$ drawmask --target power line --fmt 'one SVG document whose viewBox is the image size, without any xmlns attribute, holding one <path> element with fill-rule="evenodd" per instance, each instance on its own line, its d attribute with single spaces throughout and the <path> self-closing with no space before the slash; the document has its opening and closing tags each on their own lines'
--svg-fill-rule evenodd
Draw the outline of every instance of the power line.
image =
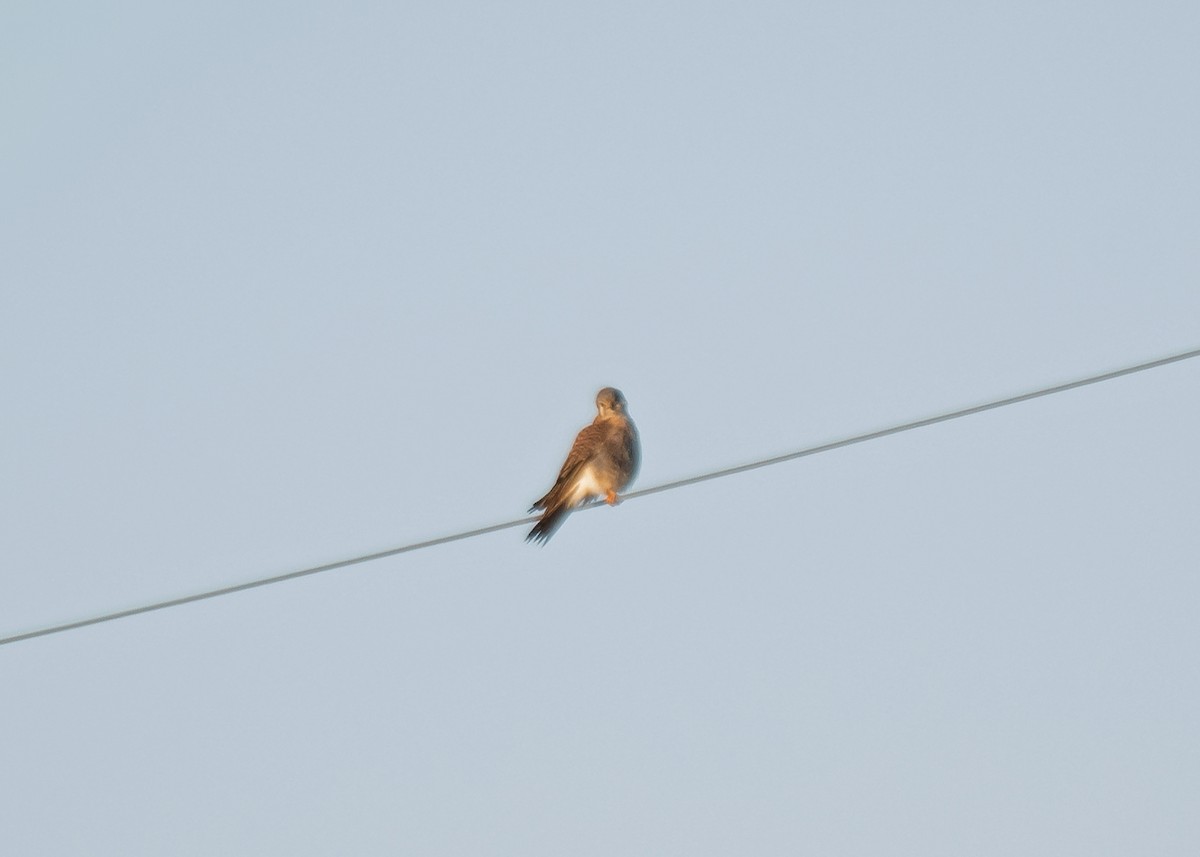
<svg viewBox="0 0 1200 857">
<path fill-rule="evenodd" d="M 849 437 L 789 453 L 662 484 L 624 494 L 622 500 L 629 500 L 810 456 L 861 443 L 1106 381 L 1200 356 L 1200 348 L 1189 351 L 1009 397 Z M 230 594 L 398 555 L 533 523 L 538 516 L 530 516 L 300 570 L 43 628 L 0 638 L 0 646 Z"/>
<path fill-rule="evenodd" d="M 1200 356 L 1200 348 L 1155 360 L 1033 391 L 854 436 L 766 459 L 671 482 L 622 495 L 626 499 L 653 494 L 801 458 L 900 433 L 1071 390 Z"/>
<path fill-rule="evenodd" d="M 0 638 L 0 646 L 16 642 L 66 631 L 217 597 L 311 575 L 355 565 L 511 528 L 536 521 L 537 515 L 449 535 L 291 572 L 131 608 Z"/>
</svg>

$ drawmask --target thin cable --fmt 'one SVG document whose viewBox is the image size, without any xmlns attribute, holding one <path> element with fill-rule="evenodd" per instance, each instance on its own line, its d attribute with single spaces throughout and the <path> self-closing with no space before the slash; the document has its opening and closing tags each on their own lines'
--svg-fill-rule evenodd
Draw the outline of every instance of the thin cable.
<svg viewBox="0 0 1200 857">
<path fill-rule="evenodd" d="M 634 499 L 785 462 L 1043 397 L 1175 363 L 1200 356 L 1200 348 L 1189 351 L 1021 394 L 853 436 L 786 454 L 657 485 L 623 495 L 622 500 Z M 509 521 L 287 573 L 79 620 L 0 638 L 0 646 L 230 594 L 398 555 L 516 527 L 537 521 L 537 515 Z"/>
<path fill-rule="evenodd" d="M 750 463 L 670 482 L 622 495 L 623 500 L 644 496 L 781 463 L 912 430 L 1067 391 L 1200 356 L 1200 348 L 1156 360 L 986 403 L 862 434 Z"/>
<path fill-rule="evenodd" d="M 399 547 L 274 576 L 132 608 L 1 638 L 0 646 L 33 638 L 71 630 L 234 593 L 319 573 L 329 571 L 451 542 L 465 539 L 535 522 L 539 517 L 532 516 L 410 544 Z"/>
</svg>

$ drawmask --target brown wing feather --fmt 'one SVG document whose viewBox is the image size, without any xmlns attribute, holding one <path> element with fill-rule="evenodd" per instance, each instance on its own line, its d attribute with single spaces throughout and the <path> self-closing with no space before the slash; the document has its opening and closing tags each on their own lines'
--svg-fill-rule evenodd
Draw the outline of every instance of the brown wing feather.
<svg viewBox="0 0 1200 857">
<path fill-rule="evenodd" d="M 533 504 L 529 511 L 545 509 L 558 504 L 579 470 L 592 456 L 605 437 L 604 425 L 594 423 L 587 426 L 579 432 L 553 486 L 548 493 Z"/>
<path fill-rule="evenodd" d="M 579 432 L 553 486 L 547 494 L 533 504 L 530 511 L 545 510 L 543 515 L 526 536 L 526 541 L 533 540 L 543 545 L 564 521 L 571 508 L 567 504 L 567 496 L 579 471 L 593 456 L 596 450 L 605 440 L 605 427 L 598 423 L 593 423 Z"/>
</svg>

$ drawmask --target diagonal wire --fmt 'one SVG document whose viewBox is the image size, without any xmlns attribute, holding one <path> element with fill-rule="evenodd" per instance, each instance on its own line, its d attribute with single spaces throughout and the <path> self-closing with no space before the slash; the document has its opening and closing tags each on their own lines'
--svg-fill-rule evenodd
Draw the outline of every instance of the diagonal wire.
<svg viewBox="0 0 1200 857">
<path fill-rule="evenodd" d="M 511 528 L 536 521 L 537 515 L 410 544 L 386 550 L 290 572 L 131 608 L 0 638 L 0 646 L 25 640 L 80 628 L 230 594 L 355 565 Z"/>
<path fill-rule="evenodd" d="M 624 494 L 622 500 L 634 499 L 826 452 L 849 446 L 1063 392 L 1179 362 L 1200 356 L 1199 348 L 1154 360 L 997 400 L 879 429 L 781 455 L 665 483 Z M 536 515 L 496 524 L 269 577 L 95 616 L 0 638 L 0 646 L 213 598 L 398 555 L 516 527 L 537 521 Z"/>
<path fill-rule="evenodd" d="M 623 500 L 662 492 L 706 481 L 753 470 L 829 451 L 976 414 L 1106 381 L 1200 356 L 1200 348 L 1155 360 L 1033 391 L 853 436 L 774 457 L 666 483 L 622 495 Z"/>
</svg>

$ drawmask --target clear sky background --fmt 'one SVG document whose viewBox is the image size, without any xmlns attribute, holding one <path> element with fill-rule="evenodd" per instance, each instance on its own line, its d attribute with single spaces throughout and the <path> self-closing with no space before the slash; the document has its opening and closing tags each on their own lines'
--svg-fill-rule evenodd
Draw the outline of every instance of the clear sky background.
<svg viewBox="0 0 1200 857">
<path fill-rule="evenodd" d="M 1198 346 L 1200 334 L 1200 5 L 1180 3 L 360 3 L 15 2 L 0 12 L 0 635 L 247 580 L 514 518 L 548 487 L 602 385 L 620 386 L 643 436 L 641 488 Z M 571 518 L 544 550 L 512 530 L 288 583 L 0 648 L 0 842 L 17 855 L 941 855 L 1195 855 L 1200 849 L 1200 589 L 1196 483 L 1200 360 Z"/>
</svg>

